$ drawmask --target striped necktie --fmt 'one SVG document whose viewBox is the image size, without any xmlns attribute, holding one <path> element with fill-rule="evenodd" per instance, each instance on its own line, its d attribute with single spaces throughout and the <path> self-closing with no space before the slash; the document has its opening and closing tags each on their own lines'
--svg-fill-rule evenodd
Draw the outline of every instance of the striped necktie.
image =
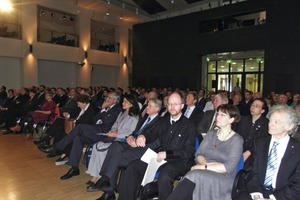
<svg viewBox="0 0 300 200">
<path fill-rule="evenodd" d="M 140 135 L 146 126 L 150 123 L 151 117 L 148 117 L 144 124 L 142 126 L 135 134 L 135 136 L 136 136 Z"/>
<path fill-rule="evenodd" d="M 273 189 L 272 188 L 272 185 L 273 177 L 276 171 L 277 167 L 277 147 L 279 143 L 279 142 L 274 141 L 273 145 L 268 156 L 267 168 L 266 175 L 264 183 L 265 188 L 269 190 Z"/>
</svg>

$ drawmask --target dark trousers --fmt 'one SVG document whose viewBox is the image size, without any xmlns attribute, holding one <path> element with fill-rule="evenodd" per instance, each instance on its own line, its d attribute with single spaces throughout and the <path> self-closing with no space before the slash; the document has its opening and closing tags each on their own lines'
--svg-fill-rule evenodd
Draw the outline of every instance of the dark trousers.
<svg viewBox="0 0 300 200">
<path fill-rule="evenodd" d="M 90 144 L 98 142 L 102 140 L 104 136 L 100 135 L 97 135 L 97 133 L 101 133 L 101 130 L 96 126 L 89 125 L 83 124 L 79 124 L 65 137 L 60 141 L 54 145 L 54 149 L 59 152 L 64 152 L 66 147 L 71 143 L 73 142 L 73 144 L 69 158 L 68 163 L 70 166 L 78 168 L 83 149 L 84 144 Z"/>
<path fill-rule="evenodd" d="M 53 138 L 54 138 L 53 144 L 55 144 L 64 138 L 66 135 L 64 131 L 64 127 L 65 119 L 59 118 L 57 118 L 50 126 L 48 130 L 47 131 L 47 135 Z"/>
<path fill-rule="evenodd" d="M 195 183 L 194 183 L 188 179 L 184 178 L 183 180 L 179 182 L 179 183 L 171 194 L 168 198 L 168 200 L 192 200 L 193 198 L 193 191 L 195 187 Z"/>
<path fill-rule="evenodd" d="M 127 143 L 119 142 L 113 142 L 111 146 L 109 147 L 107 155 L 105 160 L 104 161 L 100 174 L 101 176 L 105 176 L 110 179 L 110 186 L 109 191 L 113 191 L 116 189 L 118 176 L 119 172 L 119 167 L 126 166 L 128 165 L 130 161 L 135 160 L 141 158 L 147 149 L 145 146 L 145 148 L 139 147 L 134 148 L 130 147 Z"/>
<path fill-rule="evenodd" d="M 147 167 L 147 164 L 140 160 L 135 160 L 130 162 L 127 168 L 123 177 L 120 182 L 119 189 L 119 200 L 135 200 L 137 191 L 140 187 L 143 177 Z M 170 161 L 160 167 L 159 170 L 160 174 L 158 180 L 159 200 L 166 200 L 171 193 L 173 189 L 173 183 L 179 176 L 183 176 L 190 168 L 192 164 L 188 164 L 182 161 L 178 161 L 174 162 Z"/>
</svg>

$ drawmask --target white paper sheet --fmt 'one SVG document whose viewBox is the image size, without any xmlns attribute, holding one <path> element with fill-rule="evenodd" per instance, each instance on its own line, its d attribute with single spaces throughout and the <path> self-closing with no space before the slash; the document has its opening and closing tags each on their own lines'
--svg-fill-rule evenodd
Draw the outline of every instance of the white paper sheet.
<svg viewBox="0 0 300 200">
<path fill-rule="evenodd" d="M 147 169 L 146 169 L 143 180 L 141 185 L 143 186 L 153 181 L 158 168 L 162 165 L 166 163 L 168 161 L 163 160 L 160 162 L 158 162 L 156 161 L 157 153 L 150 149 L 147 149 L 147 150 L 142 157 L 141 160 L 147 163 L 148 163 Z"/>
</svg>

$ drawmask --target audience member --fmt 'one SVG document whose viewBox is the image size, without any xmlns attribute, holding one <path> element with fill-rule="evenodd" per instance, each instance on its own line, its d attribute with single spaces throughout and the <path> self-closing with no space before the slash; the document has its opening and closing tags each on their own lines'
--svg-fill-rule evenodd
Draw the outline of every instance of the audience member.
<svg viewBox="0 0 300 200">
<path fill-rule="evenodd" d="M 219 128 L 219 130 L 210 130 L 207 134 L 196 153 L 196 162 L 197 164 L 192 167 L 190 172 L 188 172 L 180 182 L 172 193 L 168 198 L 168 200 L 178 200 L 187 199 L 215 200 L 219 199 L 226 200 L 231 200 L 231 191 L 236 172 L 236 169 L 242 154 L 242 150 L 243 140 L 241 136 L 232 130 L 232 126 L 236 125 L 240 118 L 239 110 L 234 105 L 225 105 L 225 104 L 218 107 L 217 112 L 216 124 Z"/>
<path fill-rule="evenodd" d="M 282 93 L 281 95 L 280 93 L 277 99 L 277 104 L 286 105 L 287 105 L 288 97 L 287 98 L 286 94 Z"/>
<path fill-rule="evenodd" d="M 193 158 L 194 158 L 196 129 L 195 125 L 184 116 L 181 111 L 184 105 L 184 100 L 177 92 L 170 95 L 168 102 L 168 110 L 170 114 L 170 117 L 167 116 L 162 119 L 153 133 L 159 140 L 160 147 L 157 156 L 157 161 L 167 160 L 167 163 L 163 164 L 159 169 L 160 174 L 158 181 L 159 199 L 167 199 L 173 188 L 173 183 L 176 178 L 185 174 L 194 163 Z M 124 177 L 120 180 L 119 195 L 119 200 L 125 200 L 134 199 L 135 195 L 144 175 L 147 166 L 148 165 L 139 159 L 130 162 L 125 171 Z M 137 139 L 137 145 L 144 147 L 147 142 L 145 137 L 142 136 Z"/>
<path fill-rule="evenodd" d="M 203 111 L 199 109 L 196 108 L 197 100 L 198 100 L 198 96 L 196 92 L 189 92 L 186 97 L 185 104 L 185 108 L 183 110 L 184 116 L 186 117 L 196 125 L 196 127 L 197 127 L 201 120 L 203 116 Z"/>
<path fill-rule="evenodd" d="M 47 135 L 43 138 L 37 141 L 34 141 L 35 144 L 45 148 L 47 147 L 45 146 L 50 144 L 51 137 L 52 139 L 53 137 L 53 144 L 55 144 L 59 141 L 66 135 L 65 130 L 65 120 L 72 120 L 75 126 L 79 124 L 88 124 L 92 125 L 93 123 L 93 118 L 95 114 L 95 107 L 91 106 L 89 102 L 89 96 L 84 94 L 81 94 L 75 97 L 78 107 L 71 112 L 70 115 L 67 111 L 61 114 L 65 117 L 63 118 L 58 118 L 51 124 L 49 128 L 46 132 L 47 132 Z M 64 161 L 63 160 L 67 157 L 64 155 L 62 155 L 60 160 Z M 50 154 L 48 157 L 52 157 Z"/>
<path fill-rule="evenodd" d="M 200 89 L 198 93 L 198 98 L 196 106 L 197 106 L 197 109 L 203 110 L 205 106 L 206 102 L 205 94 L 205 90 L 204 89 Z"/>
<path fill-rule="evenodd" d="M 210 92 L 209 95 L 208 101 L 207 101 L 203 110 L 203 112 L 205 112 L 209 110 L 214 110 L 213 102 L 216 94 L 215 92 Z"/>
<path fill-rule="evenodd" d="M 238 125 L 237 132 L 243 137 L 244 141 L 243 148 L 244 164 L 244 168 L 247 168 L 252 161 L 253 147 L 253 143 L 256 138 L 263 137 L 268 135 L 268 124 L 269 120 L 265 117 L 263 115 L 265 111 L 267 108 L 265 101 L 261 99 L 255 99 L 251 105 L 250 110 L 251 115 L 247 116 L 242 116 L 241 120 Z"/>
<path fill-rule="evenodd" d="M 217 128 L 215 122 L 216 117 L 217 109 L 220 105 L 227 104 L 228 104 L 228 98 L 222 94 L 217 94 L 213 102 L 214 108 L 214 110 L 209 110 L 205 112 L 197 128 L 197 136 L 200 143 L 203 139 L 202 135 L 205 135 L 208 131 L 209 130 Z"/>
<path fill-rule="evenodd" d="M 289 136 L 289 132 L 296 128 L 298 123 L 298 119 L 295 111 L 286 105 L 278 105 L 273 107 L 270 111 L 269 132 L 270 136 L 257 139 L 254 143 L 253 166 L 247 171 L 246 176 L 245 183 L 239 186 L 239 192 L 237 196 L 233 198 L 234 200 L 249 199 L 256 199 L 260 200 L 265 199 L 273 199 L 282 200 L 286 199 L 293 200 L 298 200 L 300 195 L 300 178 L 299 174 L 300 168 L 300 142 Z"/>
<path fill-rule="evenodd" d="M 102 107 L 103 108 L 94 118 L 95 125 L 81 124 L 77 125 L 69 134 L 60 141 L 54 145 L 46 148 L 39 147 L 40 150 L 46 153 L 52 153 L 63 152 L 68 145 L 73 142 L 73 144 L 69 158 L 68 164 L 72 166 L 68 173 L 62 176 L 61 179 L 68 179 L 72 177 L 80 174 L 78 166 L 80 161 L 84 144 L 91 144 L 106 139 L 111 140 L 108 136 L 114 134 L 115 132 L 110 134 L 108 133 L 111 129 L 121 111 L 121 107 L 119 105 L 120 95 L 115 92 L 111 92 L 108 96 Z M 107 136 L 103 135 L 106 134 Z"/>
<path fill-rule="evenodd" d="M 253 92 L 251 91 L 246 90 L 244 93 L 244 99 L 242 103 L 243 103 L 244 107 L 242 116 L 246 116 L 250 115 L 250 107 L 253 101 Z"/>
<path fill-rule="evenodd" d="M 149 99 L 148 104 L 147 111 L 148 117 L 141 119 L 132 135 L 131 135 L 126 139 L 126 143 L 119 142 L 115 142 L 109 147 L 108 152 L 101 169 L 101 166 L 98 167 L 102 170 L 95 171 L 99 176 L 99 171 L 100 171 L 101 179 L 94 184 L 87 187 L 87 191 L 96 191 L 102 189 L 105 191 L 101 198 L 114 197 L 114 191 L 116 188 L 118 175 L 120 166 L 125 167 L 127 166 L 129 162 L 140 158 L 145 152 L 149 148 L 153 149 L 156 145 L 157 138 L 154 132 L 160 118 L 158 114 L 161 107 L 161 101 L 157 99 Z M 141 145 L 137 146 L 137 137 L 139 140 L 146 139 Z M 107 186 L 104 190 L 102 186 Z M 99 161 L 97 164 L 99 165 Z"/>
</svg>

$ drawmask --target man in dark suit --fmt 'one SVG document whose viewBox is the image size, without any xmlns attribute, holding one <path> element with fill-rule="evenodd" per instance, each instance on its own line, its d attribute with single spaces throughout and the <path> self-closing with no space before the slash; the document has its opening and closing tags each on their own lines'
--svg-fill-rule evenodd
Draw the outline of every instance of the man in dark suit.
<svg viewBox="0 0 300 200">
<path fill-rule="evenodd" d="M 75 123 L 75 125 L 84 124 L 88 124 L 92 125 L 96 123 L 92 121 L 95 114 L 95 107 L 89 103 L 89 96 L 85 94 L 81 94 L 75 97 L 78 105 L 79 106 L 70 113 L 66 112 L 63 113 L 64 118 L 58 118 L 52 123 L 47 131 L 47 136 L 38 141 L 34 141 L 35 144 L 40 146 L 46 148 L 46 145 L 49 145 L 51 137 L 52 138 L 54 138 L 53 143 L 54 144 L 55 144 L 61 140 L 66 134 L 64 128 L 66 119 L 73 119 Z M 52 157 L 50 154 L 48 157 Z"/>
<path fill-rule="evenodd" d="M 186 105 L 183 110 L 182 113 L 184 113 L 185 118 L 186 117 L 196 125 L 196 127 L 197 127 L 201 120 L 203 116 L 203 111 L 199 109 L 196 108 L 197 100 L 198 100 L 198 96 L 196 92 L 189 92 L 187 96 L 186 95 L 185 105 Z"/>
<path fill-rule="evenodd" d="M 289 136 L 289 132 L 293 130 L 297 126 L 298 120 L 294 110 L 285 105 L 279 105 L 273 107 L 270 113 L 269 130 L 270 136 L 261 138 L 255 141 L 254 146 L 254 160 L 253 165 L 246 174 L 245 187 L 241 188 L 241 192 L 233 199 L 239 200 L 250 199 L 260 200 L 265 199 L 288 200 L 298 200 L 300 196 L 300 142 Z"/>
<path fill-rule="evenodd" d="M 240 114 L 243 116 L 247 116 L 251 115 L 250 111 L 250 107 L 253 102 L 253 92 L 251 91 L 246 90 L 244 93 L 244 100 L 241 102 L 244 107 L 243 109 L 243 113 Z"/>
<path fill-rule="evenodd" d="M 228 100 L 227 96 L 224 95 L 220 93 L 216 95 L 213 101 L 214 110 L 209 110 L 205 112 L 197 128 L 197 136 L 200 143 L 203 139 L 202 134 L 206 134 L 208 130 L 216 128 L 215 124 L 216 112 L 217 108 L 221 105 L 224 104 L 228 104 Z"/>
<path fill-rule="evenodd" d="M 252 153 L 253 147 L 253 143 L 255 139 L 260 137 L 264 137 L 268 135 L 268 124 L 269 120 L 265 117 L 263 115 L 267 108 L 266 102 L 262 99 L 257 98 L 259 99 L 255 99 L 250 108 L 251 115 L 249 116 L 243 116 L 238 124 L 237 131 L 243 138 L 244 140 L 243 148 L 244 164 L 244 168 L 247 168 L 252 161 L 253 158 Z"/>
<path fill-rule="evenodd" d="M 77 103 L 75 99 L 76 95 L 76 89 L 74 88 L 70 88 L 69 93 L 69 94 L 68 98 L 66 102 L 63 106 L 59 108 L 61 117 L 64 117 L 63 114 L 65 112 L 69 113 L 70 115 L 72 111 L 77 108 Z"/>
<path fill-rule="evenodd" d="M 167 163 L 163 164 L 159 169 L 160 174 L 158 181 L 159 199 L 166 199 L 173 190 L 173 184 L 176 178 L 185 174 L 194 163 L 195 143 L 196 129 L 195 125 L 184 116 L 182 112 L 184 105 L 184 100 L 179 93 L 172 93 L 168 100 L 168 112 L 171 114 L 162 118 L 153 133 L 157 135 L 156 137 L 159 138 L 158 147 L 157 161 L 167 160 Z M 119 200 L 128 200 L 135 199 L 135 196 L 137 189 L 141 183 L 148 164 L 139 159 L 130 162 L 125 171 L 124 177 L 120 180 L 119 193 Z M 143 135 L 137 138 L 137 146 L 145 146 L 146 139 Z"/>
<path fill-rule="evenodd" d="M 44 103 L 45 99 L 45 94 L 46 86 L 44 85 L 40 85 L 38 95 L 37 101 L 37 105 L 40 106 Z"/>
<path fill-rule="evenodd" d="M 198 97 L 197 104 L 196 104 L 198 109 L 203 110 L 205 106 L 206 102 L 205 94 L 205 90 L 204 89 L 200 89 L 198 93 Z"/>
<path fill-rule="evenodd" d="M 80 124 L 73 129 L 69 134 L 60 141 L 53 146 L 49 146 L 45 148 L 39 147 L 40 150 L 46 153 L 50 153 L 63 152 L 68 145 L 73 142 L 73 144 L 69 159 L 68 164 L 72 166 L 68 173 L 62 176 L 61 179 L 64 180 L 80 174 L 78 168 L 80 161 L 84 144 L 89 144 L 98 142 L 103 139 L 102 133 L 108 133 L 113 125 L 122 109 L 119 105 L 120 95 L 115 92 L 111 92 L 106 99 L 103 105 L 102 104 L 102 109 L 94 118 L 95 125 Z"/>
<path fill-rule="evenodd" d="M 160 100 L 156 99 L 149 99 L 147 109 L 147 117 L 142 118 L 139 122 L 137 126 L 135 131 L 126 139 L 126 143 L 122 142 L 114 142 L 109 148 L 108 153 L 105 159 L 100 173 L 101 178 L 98 182 L 87 187 L 87 191 L 96 191 L 102 189 L 104 185 L 108 186 L 105 191 L 101 198 L 114 197 L 114 190 L 116 189 L 116 185 L 120 166 L 127 166 L 130 161 L 141 158 L 148 148 L 152 148 L 155 144 L 156 138 L 154 133 L 157 123 L 160 117 L 158 114 L 161 108 L 162 104 Z M 137 138 L 143 136 L 147 139 L 144 147 L 138 147 L 136 142 Z"/>
</svg>

